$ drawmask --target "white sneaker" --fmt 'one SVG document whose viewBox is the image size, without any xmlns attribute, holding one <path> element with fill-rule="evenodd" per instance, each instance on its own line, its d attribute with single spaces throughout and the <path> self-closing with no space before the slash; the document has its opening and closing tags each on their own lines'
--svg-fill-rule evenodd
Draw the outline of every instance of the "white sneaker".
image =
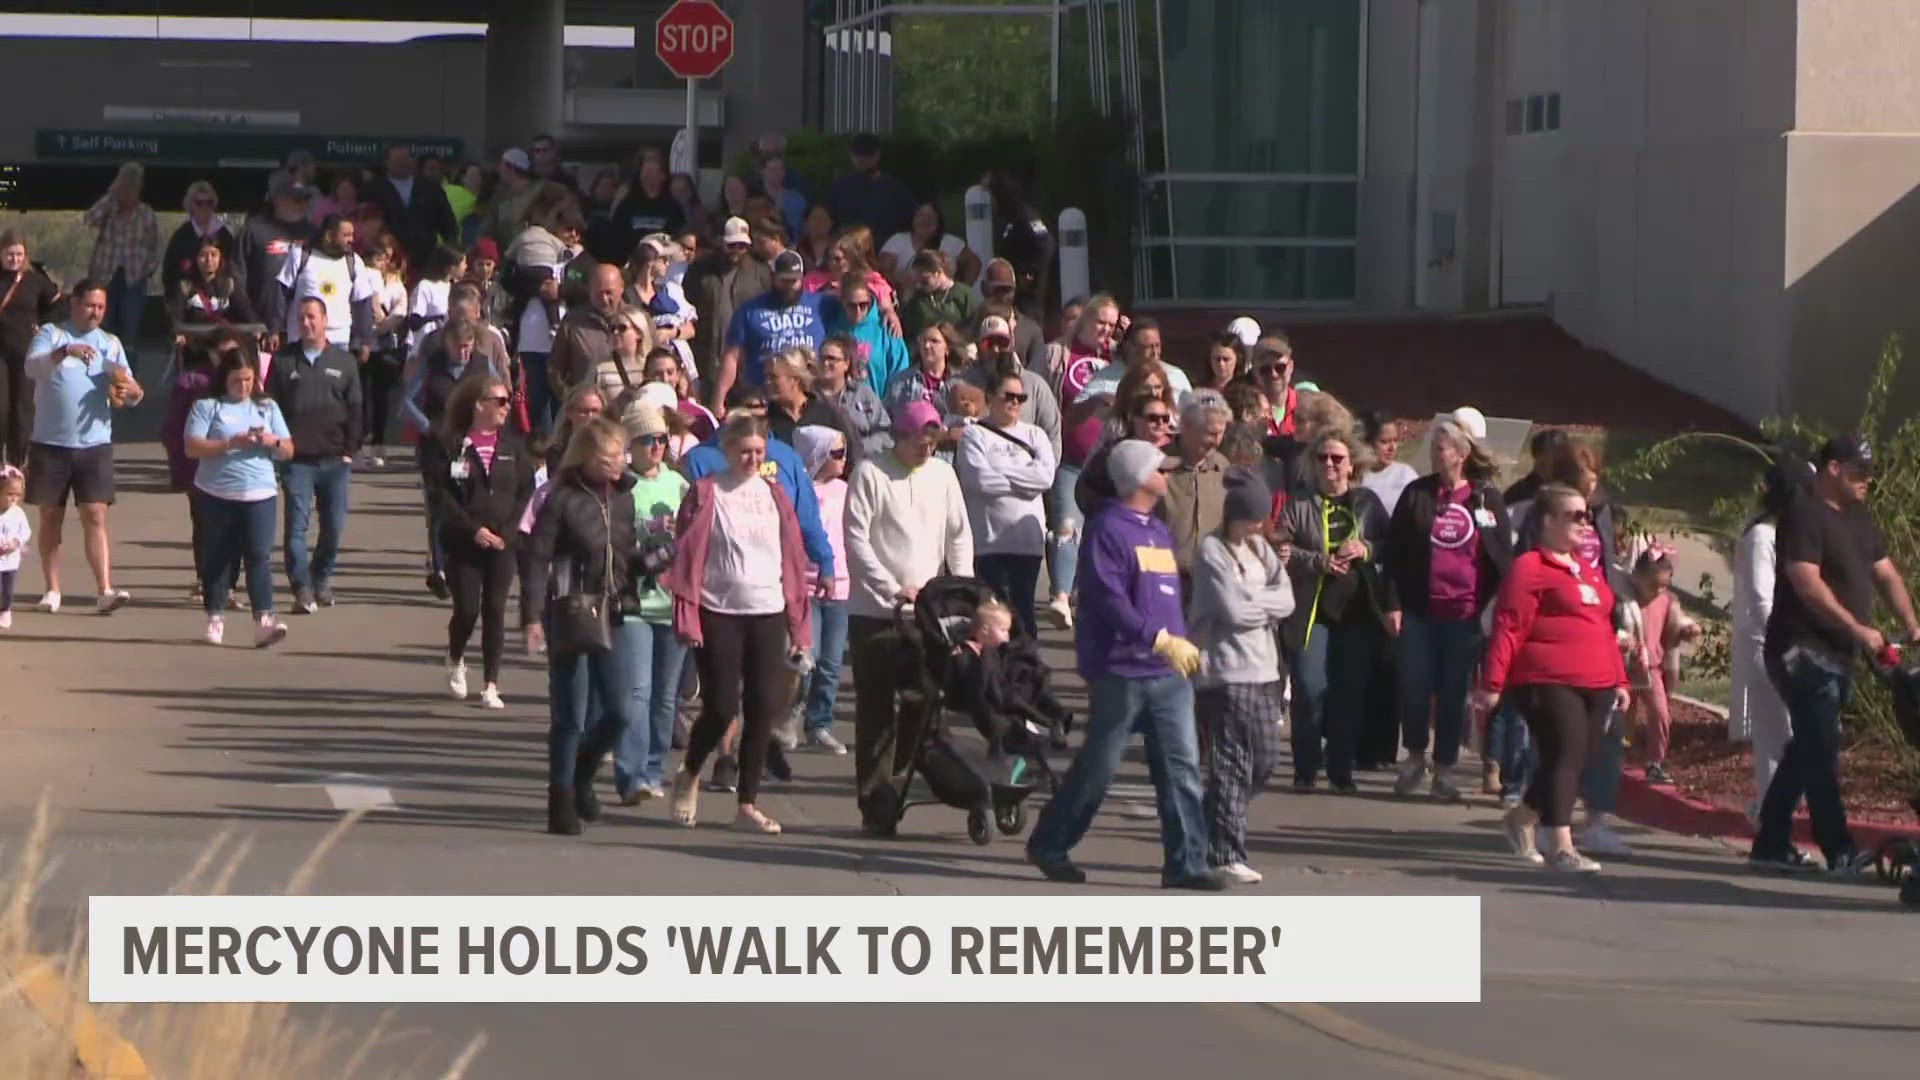
<svg viewBox="0 0 1920 1080">
<path fill-rule="evenodd" d="M 62 594 L 57 591 L 47 591 L 36 605 L 39 609 L 51 613 L 57 613 L 60 609 L 62 601 Z"/>
<path fill-rule="evenodd" d="M 463 660 L 449 662 L 447 667 L 448 673 L 448 686 L 453 697 L 457 700 L 464 700 L 468 695 L 467 669 Z"/>
<path fill-rule="evenodd" d="M 1628 856 L 1633 853 L 1629 844 L 1605 822 L 1601 821 L 1589 825 L 1581 831 L 1576 840 L 1576 845 L 1580 850 L 1597 854 L 1611 856 Z"/>
<path fill-rule="evenodd" d="M 255 645 L 257 649 L 269 648 L 283 640 L 287 634 L 287 626 L 270 614 L 259 616 L 256 624 Z"/>
<path fill-rule="evenodd" d="M 224 618 L 220 615 L 216 614 L 208 617 L 204 634 L 204 639 L 207 644 L 217 646 L 222 644 L 224 635 Z"/>
<path fill-rule="evenodd" d="M 824 752 L 837 756 L 842 756 L 848 753 L 848 748 L 829 731 L 819 730 L 809 732 L 807 738 L 808 744 Z"/>
<path fill-rule="evenodd" d="M 1056 595 L 1049 603 L 1047 609 L 1050 618 L 1057 628 L 1070 631 L 1073 627 L 1073 613 L 1069 597 L 1063 595 Z"/>
<path fill-rule="evenodd" d="M 0 611 L 0 630 L 7 630 L 12 628 L 13 617 L 11 609 L 4 611 Z"/>
<path fill-rule="evenodd" d="M 1237 862 L 1218 868 L 1218 872 L 1229 880 L 1236 884 L 1249 885 L 1260 884 L 1263 880 L 1263 875 L 1246 864 Z"/>
<path fill-rule="evenodd" d="M 496 686 L 490 684 L 483 688 L 480 697 L 480 703 L 483 708 L 491 710 L 501 710 L 505 708 L 505 704 Z"/>
<path fill-rule="evenodd" d="M 1427 763 L 1424 756 L 1411 756 L 1403 763 L 1393 788 L 1395 794 L 1402 797 L 1411 795 L 1427 777 Z"/>
<path fill-rule="evenodd" d="M 107 589 L 96 598 L 95 613 L 101 615 L 111 614 L 116 611 L 130 600 L 130 594 L 125 590 Z"/>
</svg>

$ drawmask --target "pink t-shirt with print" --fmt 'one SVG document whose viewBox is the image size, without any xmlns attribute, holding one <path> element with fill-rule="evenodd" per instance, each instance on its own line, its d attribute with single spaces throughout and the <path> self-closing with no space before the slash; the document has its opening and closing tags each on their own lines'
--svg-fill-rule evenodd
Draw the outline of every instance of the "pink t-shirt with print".
<svg viewBox="0 0 1920 1080">
<path fill-rule="evenodd" d="M 1435 619 L 1472 619 L 1478 615 L 1478 563 L 1479 536 L 1472 510 L 1465 503 L 1472 493 L 1471 485 L 1462 485 L 1457 490 L 1440 494 L 1430 535 L 1431 557 L 1429 588 L 1429 615 Z"/>
</svg>

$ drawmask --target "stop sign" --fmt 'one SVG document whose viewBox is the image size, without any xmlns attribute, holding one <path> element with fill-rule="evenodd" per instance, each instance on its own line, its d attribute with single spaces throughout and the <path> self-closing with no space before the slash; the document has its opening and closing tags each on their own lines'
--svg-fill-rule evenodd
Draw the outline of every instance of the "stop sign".
<svg viewBox="0 0 1920 1080">
<path fill-rule="evenodd" d="M 656 52 L 661 61 L 678 77 L 692 79 L 713 77 L 731 58 L 734 50 L 734 23 L 712 0 L 677 0 L 656 22 Z"/>
</svg>

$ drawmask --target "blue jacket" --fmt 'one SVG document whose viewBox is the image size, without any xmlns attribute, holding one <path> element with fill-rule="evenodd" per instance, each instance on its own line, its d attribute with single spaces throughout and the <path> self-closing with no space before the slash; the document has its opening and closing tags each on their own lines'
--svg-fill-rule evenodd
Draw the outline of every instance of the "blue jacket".
<svg viewBox="0 0 1920 1080">
<path fill-rule="evenodd" d="M 766 439 L 767 462 L 775 467 L 780 484 L 794 504 L 806 553 L 823 578 L 832 578 L 834 571 L 833 551 L 820 517 L 818 498 L 803 462 L 796 451 L 785 442 L 771 436 Z M 690 483 L 725 470 L 727 465 L 717 434 L 686 453 L 682 460 L 682 471 Z"/>
<path fill-rule="evenodd" d="M 1153 652 L 1153 642 L 1162 629 L 1177 637 L 1186 635 L 1172 533 L 1166 523 L 1153 514 L 1141 514 L 1114 500 L 1099 509 L 1086 524 L 1076 581 L 1080 597 L 1080 615 L 1076 622 L 1076 654 L 1082 677 L 1154 678 L 1174 673 L 1170 663 Z"/>
<path fill-rule="evenodd" d="M 877 395 L 884 396 L 892 379 L 911 365 L 911 359 L 905 342 L 888 328 L 876 302 L 859 323 L 852 323 L 846 311 L 835 296 L 823 300 L 822 310 L 831 333 L 846 332 L 852 335 L 859 349 L 865 356 L 868 383 Z M 950 363 L 957 363 L 959 358 L 949 357 Z"/>
</svg>

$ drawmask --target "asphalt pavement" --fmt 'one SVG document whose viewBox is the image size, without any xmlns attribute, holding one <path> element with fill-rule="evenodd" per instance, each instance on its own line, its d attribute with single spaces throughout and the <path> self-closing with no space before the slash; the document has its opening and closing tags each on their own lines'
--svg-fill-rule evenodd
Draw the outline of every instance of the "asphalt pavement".
<svg viewBox="0 0 1920 1080">
<path fill-rule="evenodd" d="M 1023 860 L 1017 840 L 972 845 L 957 810 L 914 809 L 893 841 L 860 835 L 848 759 L 797 752 L 795 781 L 766 788 L 761 804 L 788 828 L 776 839 L 728 831 L 724 797 L 707 796 L 708 827 L 674 828 L 659 804 L 613 808 L 579 840 L 544 835 L 544 675 L 517 655 L 503 677 L 504 713 L 447 697 L 441 658 L 447 609 L 424 590 L 418 484 L 404 468 L 357 475 L 336 609 L 287 617 L 292 633 L 276 650 L 254 651 L 238 617 L 222 649 L 200 643 L 204 617 L 190 605 L 185 497 L 168 492 L 157 446 L 122 447 L 122 497 L 112 514 L 117 585 L 134 593 L 129 608 L 98 618 L 77 544 L 67 552 L 68 609 L 54 616 L 25 609 L 39 593 L 39 569 L 30 555 L 14 629 L 0 636 L 0 841 L 17 837 L 44 792 L 61 817 L 41 917 L 51 932 L 83 910 L 88 894 L 165 892 L 223 829 L 252 844 L 232 891 L 277 891 L 346 806 L 376 807 L 323 864 L 313 892 L 347 894 L 663 894 L 1140 895 L 1157 887 L 1157 825 L 1127 810 L 1149 789 L 1137 758 L 1076 858 L 1093 879 L 1077 889 L 1044 882 Z M 1250 846 L 1268 895 L 1471 894 L 1483 897 L 1483 1002 L 1450 1006 L 433 1006 L 396 1009 L 380 1063 L 446 1061 L 476 1032 L 489 1039 L 472 1077 L 551 1076 L 557 1060 L 584 1074 L 663 1068 L 717 1075 L 974 1077 L 990 1074 L 1080 1076 L 1284 1069 L 1290 1076 L 1571 1078 L 1665 1075 L 1911 1077 L 1916 1045 L 1920 924 L 1879 885 L 1752 877 L 1736 852 L 1710 841 L 1628 830 L 1638 852 L 1591 878 L 1556 877 L 1507 856 L 1489 799 L 1450 805 L 1392 797 L 1387 774 L 1364 775 L 1356 797 L 1284 791 L 1285 774 L 1253 807 Z M 360 1030 L 385 1008 L 301 1009 Z M 1085 695 L 1069 670 L 1060 689 L 1077 710 Z M 1067 670 L 1064 637 L 1051 637 L 1054 661 Z"/>
</svg>

